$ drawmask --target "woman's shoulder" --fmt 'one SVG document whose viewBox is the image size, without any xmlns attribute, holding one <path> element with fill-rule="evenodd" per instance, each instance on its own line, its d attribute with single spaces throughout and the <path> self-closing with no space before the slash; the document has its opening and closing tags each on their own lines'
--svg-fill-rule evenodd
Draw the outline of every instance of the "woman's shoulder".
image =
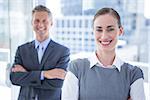
<svg viewBox="0 0 150 100">
<path fill-rule="evenodd" d="M 86 69 L 87 71 L 90 66 L 90 63 L 88 59 L 89 58 L 81 58 L 83 59 L 79 58 L 74 60 L 73 60 L 69 63 L 68 70 L 69 71 L 70 71 L 77 76 L 78 76 L 86 72 Z"/>
<path fill-rule="evenodd" d="M 138 70 L 142 70 L 141 69 L 139 66 L 136 66 L 132 64 L 126 62 L 125 61 L 121 67 L 130 71 Z"/>
<path fill-rule="evenodd" d="M 126 73 L 126 76 L 129 77 L 130 77 L 130 82 L 132 83 L 138 79 L 140 78 L 144 78 L 143 72 L 141 68 L 139 66 L 135 66 L 129 63 L 127 63 L 125 62 L 121 67 L 121 71 L 124 73 Z"/>
<path fill-rule="evenodd" d="M 70 61 L 69 66 L 78 68 L 79 69 L 83 68 L 84 67 L 88 67 L 90 64 L 89 60 L 87 59 L 89 58 L 80 58 Z"/>
</svg>

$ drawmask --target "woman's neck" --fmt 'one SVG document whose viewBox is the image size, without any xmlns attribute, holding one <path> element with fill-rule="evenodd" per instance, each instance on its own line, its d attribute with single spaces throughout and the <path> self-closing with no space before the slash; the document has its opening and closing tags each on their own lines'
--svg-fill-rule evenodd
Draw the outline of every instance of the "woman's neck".
<svg viewBox="0 0 150 100">
<path fill-rule="evenodd" d="M 105 66 L 112 65 L 114 61 L 116 53 L 115 55 L 115 52 L 100 52 L 96 51 L 96 55 L 99 61 Z"/>
</svg>

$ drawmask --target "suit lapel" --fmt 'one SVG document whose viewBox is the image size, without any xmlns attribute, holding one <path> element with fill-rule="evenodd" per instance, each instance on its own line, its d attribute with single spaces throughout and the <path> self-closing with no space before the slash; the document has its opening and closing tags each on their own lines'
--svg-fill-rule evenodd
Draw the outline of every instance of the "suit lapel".
<svg viewBox="0 0 150 100">
<path fill-rule="evenodd" d="M 41 65 L 43 66 L 49 55 L 53 52 L 54 42 L 51 40 L 48 45 L 46 49 L 42 58 Z"/>
<path fill-rule="evenodd" d="M 32 41 L 29 49 L 30 49 L 31 52 L 30 53 L 31 60 L 32 60 L 35 66 L 39 65 L 38 58 L 37 50 L 35 48 L 35 41 Z"/>
</svg>

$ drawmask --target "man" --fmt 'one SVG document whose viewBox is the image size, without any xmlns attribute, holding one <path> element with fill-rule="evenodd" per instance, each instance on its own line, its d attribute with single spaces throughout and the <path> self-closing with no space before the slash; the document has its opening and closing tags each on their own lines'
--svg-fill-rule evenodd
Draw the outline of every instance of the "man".
<svg viewBox="0 0 150 100">
<path fill-rule="evenodd" d="M 16 85 L 21 86 L 20 92 L 19 95 L 18 100 L 60 100 L 61 98 L 61 90 L 65 76 L 65 71 L 69 61 L 69 57 L 70 53 L 68 48 L 57 43 L 52 40 L 49 35 L 49 30 L 52 26 L 53 22 L 52 21 L 52 16 L 50 10 L 44 6 L 40 5 L 34 8 L 32 12 L 32 25 L 35 33 L 36 39 L 31 42 L 29 42 L 18 47 L 17 51 L 16 52 L 14 63 L 12 68 L 11 71 L 10 77 L 12 84 Z"/>
</svg>

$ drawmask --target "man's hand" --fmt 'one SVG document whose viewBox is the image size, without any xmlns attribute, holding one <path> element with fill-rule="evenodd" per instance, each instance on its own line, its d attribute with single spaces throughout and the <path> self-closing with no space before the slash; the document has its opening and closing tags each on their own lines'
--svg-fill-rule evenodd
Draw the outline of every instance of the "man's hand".
<svg viewBox="0 0 150 100">
<path fill-rule="evenodd" d="M 19 65 L 14 65 L 14 67 L 10 70 L 13 72 L 27 72 L 27 71 L 23 66 Z"/>
<path fill-rule="evenodd" d="M 48 70 L 43 72 L 44 77 L 48 79 L 52 79 L 56 78 L 60 79 L 64 79 L 66 74 L 66 71 L 62 69 L 56 68 L 54 69 Z"/>
</svg>

